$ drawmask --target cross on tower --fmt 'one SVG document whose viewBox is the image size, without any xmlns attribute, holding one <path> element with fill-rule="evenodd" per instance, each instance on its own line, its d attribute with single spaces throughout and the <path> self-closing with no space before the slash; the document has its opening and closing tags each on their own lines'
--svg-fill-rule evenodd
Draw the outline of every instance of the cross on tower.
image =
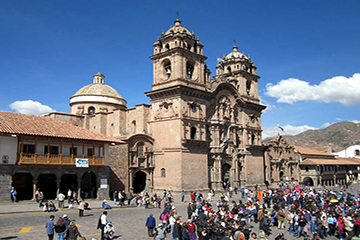
<svg viewBox="0 0 360 240">
<path fill-rule="evenodd" d="M 179 13 L 180 12 L 176 11 L 177 19 L 179 19 Z"/>
<path fill-rule="evenodd" d="M 233 42 L 234 40 L 234 44 L 236 47 L 236 40 L 234 38 Z"/>
</svg>

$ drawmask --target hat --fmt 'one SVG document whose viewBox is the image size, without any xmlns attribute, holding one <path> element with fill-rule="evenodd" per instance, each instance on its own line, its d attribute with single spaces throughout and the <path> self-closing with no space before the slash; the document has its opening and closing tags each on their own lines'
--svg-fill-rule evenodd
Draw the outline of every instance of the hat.
<svg viewBox="0 0 360 240">
<path fill-rule="evenodd" d="M 347 218 L 346 219 L 351 221 L 352 219 L 352 217 L 351 216 L 347 216 Z"/>
<path fill-rule="evenodd" d="M 176 207 L 174 206 L 172 206 L 172 210 L 176 209 Z"/>
<path fill-rule="evenodd" d="M 63 218 L 67 218 L 68 217 L 65 213 L 63 216 Z"/>
<path fill-rule="evenodd" d="M 162 224 L 159 224 L 158 227 L 162 227 Z"/>
<path fill-rule="evenodd" d="M 260 230 L 258 235 L 260 239 L 261 238 L 265 238 L 265 234 L 266 235 L 264 231 L 262 230 Z"/>
</svg>

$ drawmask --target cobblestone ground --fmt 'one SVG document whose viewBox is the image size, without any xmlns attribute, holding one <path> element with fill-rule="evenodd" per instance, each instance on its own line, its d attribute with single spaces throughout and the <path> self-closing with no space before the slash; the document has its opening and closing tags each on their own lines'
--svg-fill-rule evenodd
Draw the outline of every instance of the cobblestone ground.
<svg viewBox="0 0 360 240">
<path fill-rule="evenodd" d="M 47 239 L 45 228 L 45 223 L 51 213 L 40 212 L 36 213 L 0 214 L 0 239 Z M 146 209 L 143 207 L 122 208 L 118 207 L 108 211 L 108 220 L 112 221 L 115 227 L 116 234 L 115 235 L 117 239 L 135 240 L 138 239 L 152 239 L 147 236 L 147 230 L 144 225 L 147 217 L 151 212 L 160 224 L 159 217 L 161 209 L 155 208 Z M 75 219 L 79 227 L 80 232 L 88 239 L 100 239 L 100 232 L 96 229 L 97 221 L 103 210 L 97 210 L 85 211 L 85 216 L 81 218 L 78 217 L 78 210 L 67 210 L 65 211 L 59 211 L 55 213 L 55 221 L 66 212 L 70 219 Z M 288 240 L 297 238 L 287 232 L 288 225 L 286 225 L 286 229 L 280 230 L 276 228 L 272 228 L 272 235 L 270 235 L 269 240 L 275 239 L 276 236 L 281 232 L 283 232 Z M 187 203 L 175 203 L 174 205 L 177 207 L 179 215 L 183 216 L 187 216 L 186 211 Z M 258 233 L 259 231 L 258 224 L 253 223 L 254 227 L 253 230 Z M 333 240 L 337 238 L 329 237 L 325 239 Z M 216 201 L 212 201 L 213 205 L 216 205 Z M 235 198 L 236 200 L 240 198 Z"/>
</svg>

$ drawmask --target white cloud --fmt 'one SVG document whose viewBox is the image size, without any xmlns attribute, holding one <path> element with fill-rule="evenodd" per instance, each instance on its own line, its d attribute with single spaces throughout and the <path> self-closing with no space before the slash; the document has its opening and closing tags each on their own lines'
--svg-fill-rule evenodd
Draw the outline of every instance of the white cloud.
<svg viewBox="0 0 360 240">
<path fill-rule="evenodd" d="M 320 127 L 325 128 L 331 125 L 332 124 L 327 122 L 325 123 Z"/>
<path fill-rule="evenodd" d="M 334 102 L 338 102 L 345 106 L 353 106 L 360 105 L 360 73 L 356 73 L 351 77 L 337 76 L 323 81 L 318 85 L 312 85 L 308 82 L 293 78 L 282 80 L 275 85 L 269 82 L 266 86 L 266 95 L 277 98 L 277 102 L 293 104 L 292 103 L 300 101 L 315 101 L 329 103 Z"/>
<path fill-rule="evenodd" d="M 353 120 L 350 122 L 356 123 L 354 124 L 359 124 L 360 122 L 359 120 Z"/>
<path fill-rule="evenodd" d="M 20 113 L 32 115 L 39 115 L 45 113 L 51 112 L 55 112 L 57 110 L 55 110 L 50 107 L 46 105 L 43 105 L 39 102 L 30 100 L 26 100 L 24 101 L 16 101 L 10 104 L 9 106 L 10 108 L 15 110 Z"/>
<path fill-rule="evenodd" d="M 318 128 L 307 126 L 308 125 L 298 126 L 284 125 L 286 126 L 280 126 L 284 129 L 284 133 L 280 128 L 276 127 L 263 127 L 262 138 L 265 139 L 265 138 L 274 136 L 279 134 L 284 135 L 296 135 L 300 133 L 304 132 L 308 130 L 313 130 Z"/>
</svg>

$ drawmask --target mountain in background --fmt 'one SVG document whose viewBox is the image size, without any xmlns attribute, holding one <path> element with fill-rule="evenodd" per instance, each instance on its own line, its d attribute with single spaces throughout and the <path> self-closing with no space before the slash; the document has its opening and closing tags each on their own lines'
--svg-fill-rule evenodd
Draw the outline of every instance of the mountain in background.
<svg viewBox="0 0 360 240">
<path fill-rule="evenodd" d="M 323 129 L 315 130 L 308 130 L 297 135 L 283 135 L 289 144 L 302 147 L 333 147 L 333 152 L 338 152 L 343 150 L 350 146 L 355 145 L 360 145 L 360 125 L 352 122 L 345 121 L 343 122 L 335 123 Z M 269 142 L 273 137 L 264 139 L 263 143 Z"/>
</svg>

